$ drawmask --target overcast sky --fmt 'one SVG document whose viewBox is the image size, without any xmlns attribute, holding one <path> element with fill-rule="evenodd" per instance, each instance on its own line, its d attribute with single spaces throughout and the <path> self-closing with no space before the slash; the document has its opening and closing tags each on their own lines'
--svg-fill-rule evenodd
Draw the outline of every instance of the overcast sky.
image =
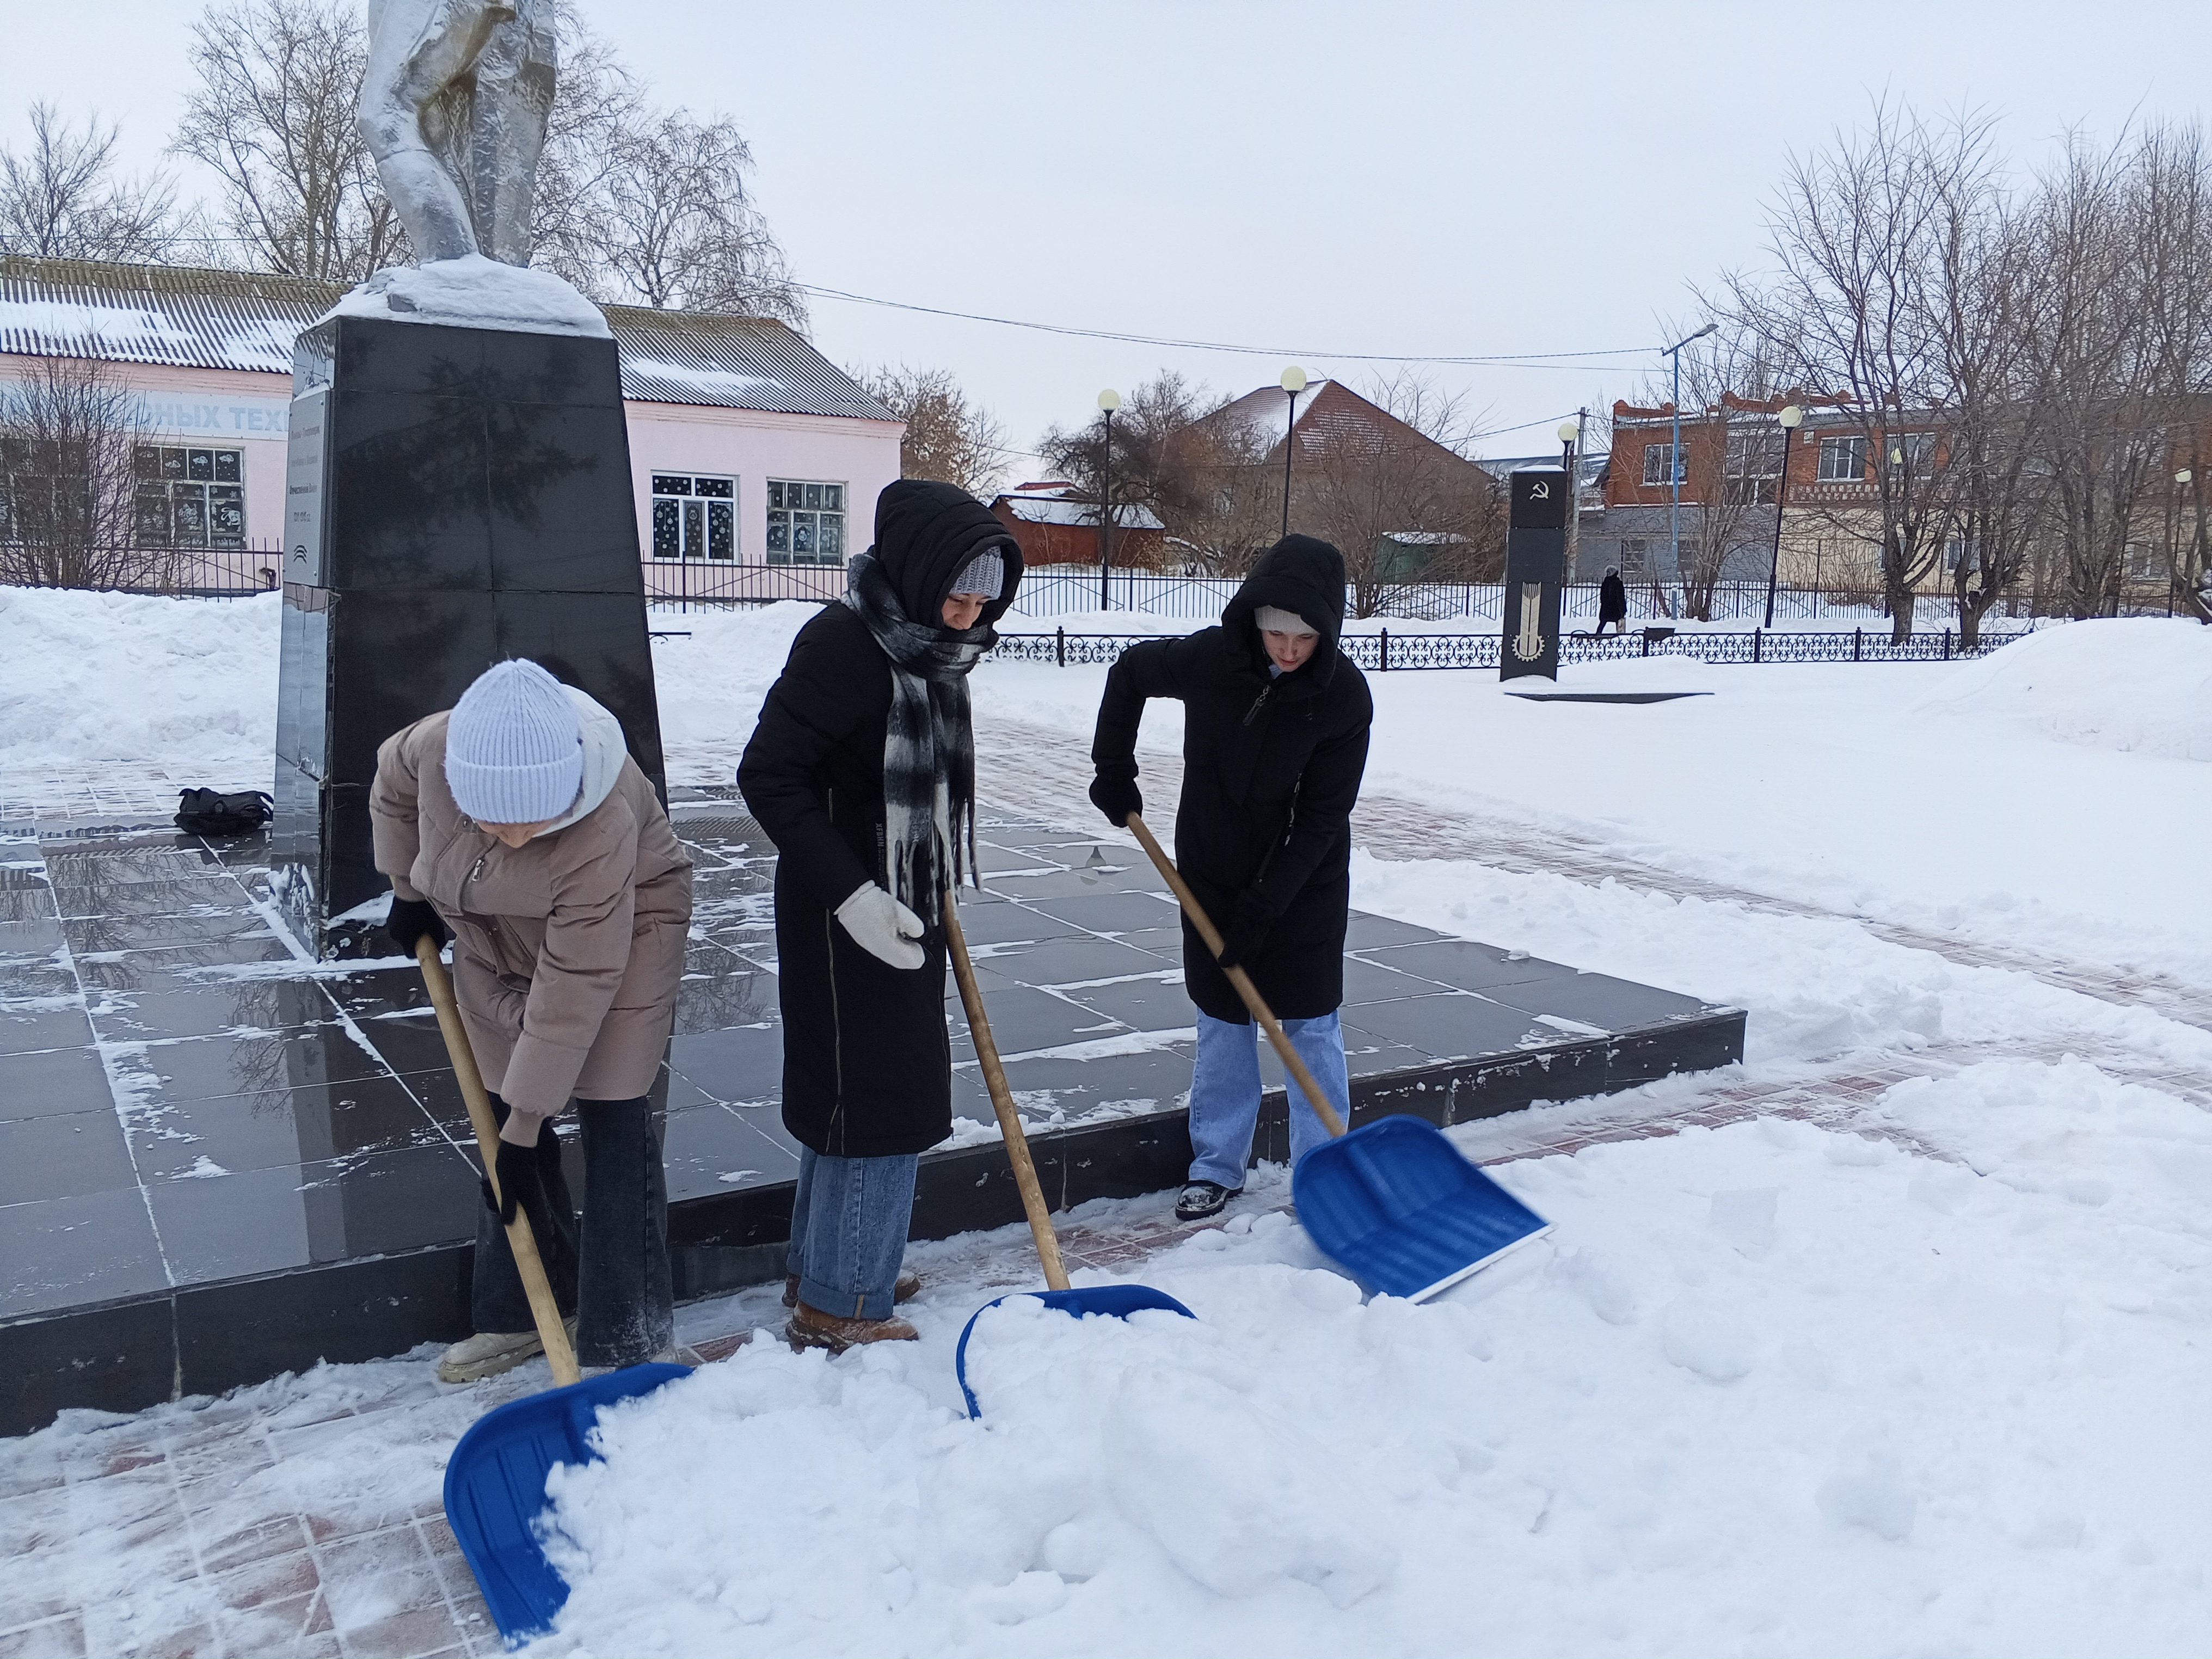
<svg viewBox="0 0 2212 1659">
<path fill-rule="evenodd" d="M 813 297 L 814 340 L 836 362 L 950 366 L 1025 447 L 1048 422 L 1092 419 L 1096 394 L 1170 366 L 1223 392 L 1271 384 L 1288 361 L 1359 384 L 1389 366 L 1330 354 L 1460 355 L 1599 352 L 1571 366 L 1437 368 L 1498 432 L 1481 446 L 1493 456 L 1545 449 L 1561 415 L 1630 392 L 1651 372 L 1661 318 L 1691 320 L 1688 284 L 1760 259 L 1762 209 L 1790 153 L 1821 144 L 1885 91 L 1932 112 L 1967 106 L 1996 111 L 2014 161 L 2033 167 L 2069 125 L 2110 136 L 2132 117 L 2198 117 L 2212 35 L 2207 0 L 1700 3 L 1499 8 L 1474 4 L 1046 3 L 749 4 L 741 0 L 581 0 L 583 12 L 665 101 L 735 116 L 758 161 L 753 186 L 802 282 L 885 300 L 1042 323 L 1262 349 L 1254 356 L 1060 336 Z M 155 166 L 185 96 L 191 0 L 1 0 L 0 143 L 20 144 L 33 97 L 119 119 L 134 166 Z"/>
</svg>

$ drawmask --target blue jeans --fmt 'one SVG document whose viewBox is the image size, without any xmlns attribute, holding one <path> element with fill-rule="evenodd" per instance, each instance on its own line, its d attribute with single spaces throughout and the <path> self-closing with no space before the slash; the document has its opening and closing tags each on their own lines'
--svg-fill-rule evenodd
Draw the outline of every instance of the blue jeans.
<svg viewBox="0 0 2212 1659">
<path fill-rule="evenodd" d="M 1257 1023 L 1231 1024 L 1196 1010 L 1197 1045 L 1189 1103 L 1189 1133 L 1194 1152 L 1188 1178 L 1241 1190 L 1250 1157 L 1262 1091 L 1258 1047 L 1263 1037 Z M 1349 1121 L 1348 1078 L 1339 1012 L 1280 1022 L 1292 1045 L 1340 1115 Z M 1288 1080 L 1291 1162 L 1294 1165 L 1305 1152 L 1329 1138 L 1294 1079 Z"/>
<path fill-rule="evenodd" d="M 914 1154 L 850 1158 L 823 1155 L 801 1147 L 787 1272 L 799 1276 L 799 1300 L 822 1312 L 844 1318 L 884 1319 L 892 1316 L 896 1283 L 910 1226 L 919 1157 Z"/>
</svg>

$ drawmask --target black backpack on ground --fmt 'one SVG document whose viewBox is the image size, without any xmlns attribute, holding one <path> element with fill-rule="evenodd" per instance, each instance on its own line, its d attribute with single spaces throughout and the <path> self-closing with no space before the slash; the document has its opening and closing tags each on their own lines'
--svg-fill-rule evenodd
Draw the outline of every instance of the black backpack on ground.
<svg viewBox="0 0 2212 1659">
<path fill-rule="evenodd" d="M 202 835 L 228 835 L 258 831 L 274 814 L 271 798 L 264 792 L 252 790 L 228 793 L 198 787 L 181 790 L 179 809 L 173 817 L 178 827 L 189 832 Z"/>
</svg>

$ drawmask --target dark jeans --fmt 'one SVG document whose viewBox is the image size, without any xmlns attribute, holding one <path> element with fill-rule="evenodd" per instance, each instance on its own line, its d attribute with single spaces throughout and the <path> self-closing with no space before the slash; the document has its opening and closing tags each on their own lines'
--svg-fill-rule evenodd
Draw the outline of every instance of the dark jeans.
<svg viewBox="0 0 2212 1659">
<path fill-rule="evenodd" d="M 621 1366 L 641 1363 L 673 1343 L 672 1291 L 666 1243 L 666 1195 L 661 1148 L 650 1101 L 577 1101 L 584 1164 L 584 1209 L 580 1235 L 574 1201 L 556 1159 L 545 1163 L 547 1194 L 553 1213 L 551 1237 L 536 1240 L 550 1284 L 563 1316 L 579 1315 L 575 1346 L 580 1366 Z M 534 1329 L 534 1322 L 504 1230 L 489 1210 L 480 1210 L 472 1287 L 472 1316 L 477 1332 L 517 1332 Z M 502 1124 L 510 1109 L 495 1095 L 490 1103 Z M 540 1134 L 554 1134 L 550 1119 Z"/>
</svg>

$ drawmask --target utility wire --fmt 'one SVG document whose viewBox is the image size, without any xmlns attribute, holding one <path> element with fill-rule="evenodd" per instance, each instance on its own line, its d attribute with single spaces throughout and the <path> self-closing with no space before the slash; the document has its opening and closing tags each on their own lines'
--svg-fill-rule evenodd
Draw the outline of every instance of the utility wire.
<svg viewBox="0 0 2212 1659">
<path fill-rule="evenodd" d="M 1317 349 L 1250 346 L 1043 323 L 957 311 L 865 295 L 807 283 L 792 285 L 811 295 L 943 317 L 1061 335 L 1182 349 L 1203 350 L 1253 356 L 1303 357 L 1316 360 L 1474 366 L 1483 365 L 1551 368 L 1634 367 L 1563 361 L 1650 355 L 1656 348 L 1641 346 L 1580 351 L 1468 356 L 1332 352 Z"/>
</svg>

